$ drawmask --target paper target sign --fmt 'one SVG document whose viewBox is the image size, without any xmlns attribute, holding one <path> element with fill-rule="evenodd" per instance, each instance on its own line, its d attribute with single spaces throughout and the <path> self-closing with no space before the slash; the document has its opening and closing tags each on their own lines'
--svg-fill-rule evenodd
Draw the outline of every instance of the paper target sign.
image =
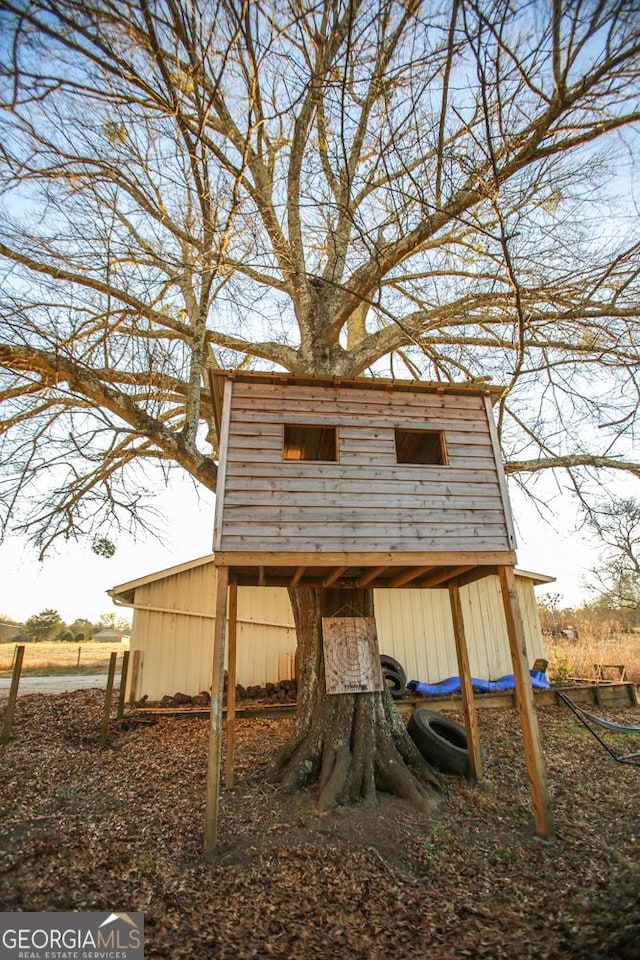
<svg viewBox="0 0 640 960">
<path fill-rule="evenodd" d="M 323 618 L 323 643 L 326 683 L 327 694 L 365 693 L 383 690 L 383 683 L 375 622 L 374 618 L 354 617 Z"/>
</svg>

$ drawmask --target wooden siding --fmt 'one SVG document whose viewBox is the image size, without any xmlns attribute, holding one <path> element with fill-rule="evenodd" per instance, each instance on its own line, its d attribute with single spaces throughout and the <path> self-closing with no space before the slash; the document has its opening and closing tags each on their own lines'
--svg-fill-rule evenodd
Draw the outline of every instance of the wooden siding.
<svg viewBox="0 0 640 960">
<path fill-rule="evenodd" d="M 508 509 L 501 486 L 502 466 L 497 464 L 484 396 L 349 387 L 345 386 L 278 384 L 237 380 L 227 385 L 223 423 L 225 460 L 217 513 L 214 549 L 224 552 L 253 552 L 257 550 L 291 552 L 346 551 L 350 552 L 508 551 L 514 548 Z M 338 462 L 283 460 L 284 424 L 331 425 L 338 427 Z M 445 434 L 447 465 L 397 464 L 394 433 L 397 428 L 441 431 Z"/>
<path fill-rule="evenodd" d="M 135 587 L 132 650 L 141 650 L 141 667 L 136 693 L 138 698 L 145 694 L 154 701 L 179 691 L 191 695 L 208 689 L 211 681 L 216 573 L 213 561 Z M 410 678 L 434 683 L 458 673 L 448 590 L 374 590 L 380 651 L 396 658 L 404 665 Z M 237 681 L 246 687 L 293 677 L 296 638 L 287 590 L 275 588 L 242 587 L 238 591 Z M 512 671 L 497 577 L 491 576 L 461 589 L 472 676 L 493 680 Z M 523 613 L 530 667 L 544 651 L 532 579 L 516 576 L 516 581 Z"/>
</svg>

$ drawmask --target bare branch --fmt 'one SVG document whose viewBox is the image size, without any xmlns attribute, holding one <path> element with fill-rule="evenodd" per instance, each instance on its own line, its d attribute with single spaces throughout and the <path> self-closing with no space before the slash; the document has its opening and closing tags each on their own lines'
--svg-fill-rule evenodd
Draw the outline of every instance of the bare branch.
<svg viewBox="0 0 640 960">
<path fill-rule="evenodd" d="M 452 5 L 400 0 L 239 3 L 114 3 L 110 0 L 4 0 L 5 56 L 0 67 L 1 354 L 0 417 L 4 477 L 0 522 L 25 522 L 34 537 L 73 535 L 74 524 L 129 522 L 142 507 L 126 484 L 141 462 L 162 471 L 175 463 L 211 489 L 215 484 L 215 427 L 205 370 L 240 366 L 349 377 L 380 373 L 448 381 L 492 379 L 504 390 L 499 417 L 504 454 L 513 477 L 563 469 L 579 499 L 591 470 L 615 470 L 635 479 L 640 384 L 637 321 L 640 311 L 640 236 L 634 191 L 640 91 L 636 0 L 604 0 L 598 3 L 497 4 L 490 0 L 456 0 Z M 56 504 L 65 518 L 55 527 Z"/>
</svg>

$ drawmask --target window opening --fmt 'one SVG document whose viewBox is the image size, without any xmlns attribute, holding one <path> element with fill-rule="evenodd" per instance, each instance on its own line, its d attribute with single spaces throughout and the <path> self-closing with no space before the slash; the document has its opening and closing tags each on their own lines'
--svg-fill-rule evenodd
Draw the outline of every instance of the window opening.
<svg viewBox="0 0 640 960">
<path fill-rule="evenodd" d="M 395 432 L 396 454 L 398 463 L 438 465 L 447 465 L 445 438 L 444 432 L 435 431 L 402 430 L 398 428 Z"/>
<path fill-rule="evenodd" d="M 333 461 L 337 461 L 337 429 L 333 426 L 286 425 L 284 427 L 283 458 L 289 460 Z"/>
</svg>

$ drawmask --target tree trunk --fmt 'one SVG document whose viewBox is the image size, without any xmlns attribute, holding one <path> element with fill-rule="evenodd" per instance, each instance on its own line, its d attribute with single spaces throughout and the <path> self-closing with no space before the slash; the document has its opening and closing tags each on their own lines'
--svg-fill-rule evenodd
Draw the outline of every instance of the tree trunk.
<svg viewBox="0 0 640 960">
<path fill-rule="evenodd" d="M 357 802 L 375 803 L 377 791 L 382 791 L 435 808 L 440 792 L 438 776 L 419 752 L 409 736 L 388 692 L 327 695 L 326 691 L 322 636 L 322 616 L 373 616 L 373 591 L 365 589 L 325 589 L 310 587 L 296 587 L 289 590 L 297 631 L 299 659 L 298 706 L 294 735 L 276 757 L 275 779 L 294 789 L 318 783 L 320 809 Z"/>
</svg>

